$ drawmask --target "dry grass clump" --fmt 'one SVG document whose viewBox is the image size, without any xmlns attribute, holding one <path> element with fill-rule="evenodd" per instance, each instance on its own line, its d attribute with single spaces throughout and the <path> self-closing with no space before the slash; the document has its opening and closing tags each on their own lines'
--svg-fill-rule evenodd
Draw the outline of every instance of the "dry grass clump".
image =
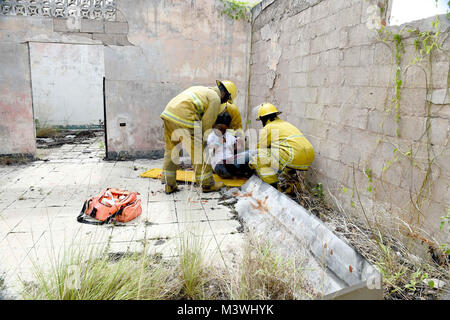
<svg viewBox="0 0 450 320">
<path fill-rule="evenodd" d="M 335 232 L 343 237 L 352 245 L 381 272 L 383 279 L 383 283 L 384 295 L 386 299 L 401 299 L 405 300 L 426 299 L 434 299 L 439 297 L 442 292 L 442 290 L 436 286 L 436 280 L 447 282 L 449 275 L 449 264 L 445 261 L 433 261 L 433 252 L 430 256 L 425 252 L 422 256 L 415 255 L 413 248 L 418 245 L 399 232 L 389 231 L 387 226 L 376 225 L 370 228 L 353 218 L 340 215 L 334 215 L 329 218 L 328 223 L 334 226 Z"/>
<path fill-rule="evenodd" d="M 193 236 L 189 237 L 184 236 L 180 242 L 179 251 L 179 259 L 177 269 L 178 276 L 182 284 L 180 291 L 181 296 L 186 299 L 192 299 L 196 300 L 203 299 L 208 299 L 210 298 L 205 289 L 208 281 L 212 274 L 211 269 L 207 266 L 204 258 L 206 253 L 202 251 L 203 245 L 200 237 Z"/>
<path fill-rule="evenodd" d="M 5 295 L 6 288 L 4 279 L 0 273 L 0 300 L 4 299 Z"/>
<path fill-rule="evenodd" d="M 31 283 L 24 283 L 23 297 L 27 299 L 70 300 L 164 300 L 176 299 L 212 300 L 223 299 L 229 300 L 308 299 L 315 296 L 302 275 L 302 268 L 277 254 L 270 244 L 256 239 L 248 240 L 241 262 L 234 267 L 229 269 L 212 266 L 206 259 L 206 253 L 200 237 L 185 237 L 180 242 L 178 259 L 165 260 L 158 256 L 143 253 L 135 254 L 115 255 L 112 260 L 111 255 L 94 253 L 94 250 L 84 251 L 73 250 L 63 259 L 54 261 L 49 270 L 44 270 L 41 266 L 35 265 L 35 280 Z"/>
<path fill-rule="evenodd" d="M 46 127 L 36 128 L 36 137 L 39 138 L 51 138 L 55 137 L 59 135 L 59 129 L 57 128 Z"/>
<path fill-rule="evenodd" d="M 442 254 L 438 244 L 417 235 L 427 233 L 423 230 L 413 232 L 408 224 L 398 219 L 387 219 L 384 225 L 379 221 L 361 220 L 346 212 L 336 198 L 329 192 L 335 202 L 334 207 L 327 203 L 325 199 L 321 184 L 313 185 L 308 182 L 303 173 L 298 172 L 290 180 L 283 181 L 285 185 L 292 184 L 294 189 L 291 197 L 326 223 L 334 232 L 351 245 L 381 272 L 383 279 L 384 299 L 402 299 L 406 300 L 423 299 L 437 299 L 444 291 L 436 285 L 438 281 L 448 282 L 450 273 L 448 257 Z M 425 253 L 419 256 L 415 254 L 419 246 Z"/>
<path fill-rule="evenodd" d="M 74 252 L 62 261 L 57 261 L 50 269 L 45 271 L 38 265 L 35 269 L 35 283 L 25 283 L 23 295 L 25 299 L 50 300 L 147 300 L 170 299 L 175 295 L 180 282 L 174 277 L 172 268 L 156 256 L 141 254 L 126 255 L 118 259 L 111 259 L 108 254 L 97 258 L 93 251 L 89 251 L 87 258 L 84 252 Z"/>
<path fill-rule="evenodd" d="M 8 155 L 0 156 L 0 165 L 6 166 L 13 165 L 19 165 L 28 163 L 31 161 L 33 161 L 33 157 L 29 155 L 23 154 L 15 154 L 13 155 Z"/>
<path fill-rule="evenodd" d="M 292 260 L 288 259 L 277 253 L 270 243 L 256 238 L 249 238 L 246 244 L 239 275 L 238 281 L 234 295 L 237 299 L 244 300 L 283 300 L 306 299 L 316 298 L 319 296 L 311 287 L 303 276 L 303 269 L 301 265 Z"/>
</svg>

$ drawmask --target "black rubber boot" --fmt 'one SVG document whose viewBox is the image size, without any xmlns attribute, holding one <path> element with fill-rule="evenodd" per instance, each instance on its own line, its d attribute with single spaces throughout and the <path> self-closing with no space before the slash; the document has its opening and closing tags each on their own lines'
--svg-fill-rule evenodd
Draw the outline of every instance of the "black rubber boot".
<svg viewBox="0 0 450 320">
<path fill-rule="evenodd" d="M 173 186 L 167 185 L 166 183 L 165 188 L 165 192 L 166 194 L 170 194 L 175 192 L 179 190 L 178 189 L 177 185 Z"/>
</svg>

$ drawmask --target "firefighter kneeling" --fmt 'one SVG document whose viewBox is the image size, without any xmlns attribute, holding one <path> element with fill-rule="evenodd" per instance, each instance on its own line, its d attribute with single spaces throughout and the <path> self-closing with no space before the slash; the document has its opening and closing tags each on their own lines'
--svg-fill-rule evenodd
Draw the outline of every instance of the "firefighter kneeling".
<svg viewBox="0 0 450 320">
<path fill-rule="evenodd" d="M 265 103 L 259 106 L 256 119 L 262 121 L 263 128 L 260 132 L 257 147 L 257 153 L 250 161 L 250 167 L 255 170 L 260 178 L 265 182 L 277 188 L 278 182 L 278 175 L 285 174 L 290 170 L 308 170 L 314 159 L 314 152 L 313 147 L 309 141 L 305 138 L 301 131 L 291 124 L 278 118 L 279 112 L 275 106 L 269 103 Z"/>
</svg>

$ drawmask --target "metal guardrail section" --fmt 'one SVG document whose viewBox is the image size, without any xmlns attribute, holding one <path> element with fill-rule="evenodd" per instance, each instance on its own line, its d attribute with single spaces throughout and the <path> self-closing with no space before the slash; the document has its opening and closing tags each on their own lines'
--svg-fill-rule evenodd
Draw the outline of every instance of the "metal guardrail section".
<svg viewBox="0 0 450 320">
<path fill-rule="evenodd" d="M 319 219 L 288 197 L 262 181 L 254 175 L 242 188 L 236 207 L 239 215 L 246 223 L 249 228 L 269 240 L 283 254 L 293 257 L 300 248 L 308 252 L 312 258 L 309 266 L 314 268 L 306 276 L 315 280 L 316 284 L 320 283 L 325 299 L 382 299 L 382 278 L 380 273 L 360 254 L 352 247 L 337 236 Z M 321 275 L 317 271 L 321 268 L 325 276 Z"/>
</svg>

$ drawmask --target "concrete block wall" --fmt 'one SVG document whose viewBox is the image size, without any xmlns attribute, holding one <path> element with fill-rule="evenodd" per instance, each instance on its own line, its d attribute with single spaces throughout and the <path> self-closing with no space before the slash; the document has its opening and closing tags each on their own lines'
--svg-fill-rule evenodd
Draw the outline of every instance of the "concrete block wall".
<svg viewBox="0 0 450 320">
<path fill-rule="evenodd" d="M 367 27 L 367 9 L 371 2 L 362 0 L 343 1 L 339 0 L 265 0 L 253 10 L 254 16 L 252 42 L 250 90 L 250 110 L 262 102 L 269 101 L 278 106 L 284 113 L 281 117 L 295 124 L 308 138 L 315 147 L 316 157 L 310 174 L 316 181 L 325 184 L 347 211 L 358 211 L 353 208 L 359 206 L 355 190 L 356 184 L 364 206 L 371 216 L 398 217 L 409 223 L 417 223 L 441 241 L 449 241 L 439 230 L 440 217 L 445 215 L 450 203 L 450 152 L 448 146 L 450 133 L 449 101 L 445 94 L 449 69 L 448 57 L 450 44 L 449 36 L 443 46 L 444 53 L 438 53 L 433 58 L 433 84 L 429 98 L 433 103 L 431 107 L 431 154 L 437 156 L 432 166 L 433 183 L 419 213 L 410 202 L 420 192 L 427 165 L 427 145 L 425 136 L 427 92 L 424 72 L 418 67 L 411 67 L 404 75 L 400 109 L 401 118 L 398 125 L 395 120 L 395 113 L 385 113 L 392 97 L 395 68 L 393 61 L 393 50 L 377 39 L 377 33 Z M 414 38 L 404 39 L 405 51 L 402 64 L 404 68 L 415 57 Z M 402 157 L 395 149 L 406 153 L 412 146 L 414 164 L 406 157 Z M 441 15 L 441 29 L 444 34 L 449 32 L 448 21 Z M 431 19 L 417 23 L 418 27 L 431 26 Z M 371 170 L 373 176 L 371 184 L 365 170 Z M 424 66 L 429 78 L 429 69 L 425 62 Z M 400 30 L 389 27 L 394 33 Z M 382 168 L 392 163 L 388 170 Z M 258 127 L 252 116 L 253 126 Z M 369 185 L 375 189 L 369 193 Z"/>
</svg>

